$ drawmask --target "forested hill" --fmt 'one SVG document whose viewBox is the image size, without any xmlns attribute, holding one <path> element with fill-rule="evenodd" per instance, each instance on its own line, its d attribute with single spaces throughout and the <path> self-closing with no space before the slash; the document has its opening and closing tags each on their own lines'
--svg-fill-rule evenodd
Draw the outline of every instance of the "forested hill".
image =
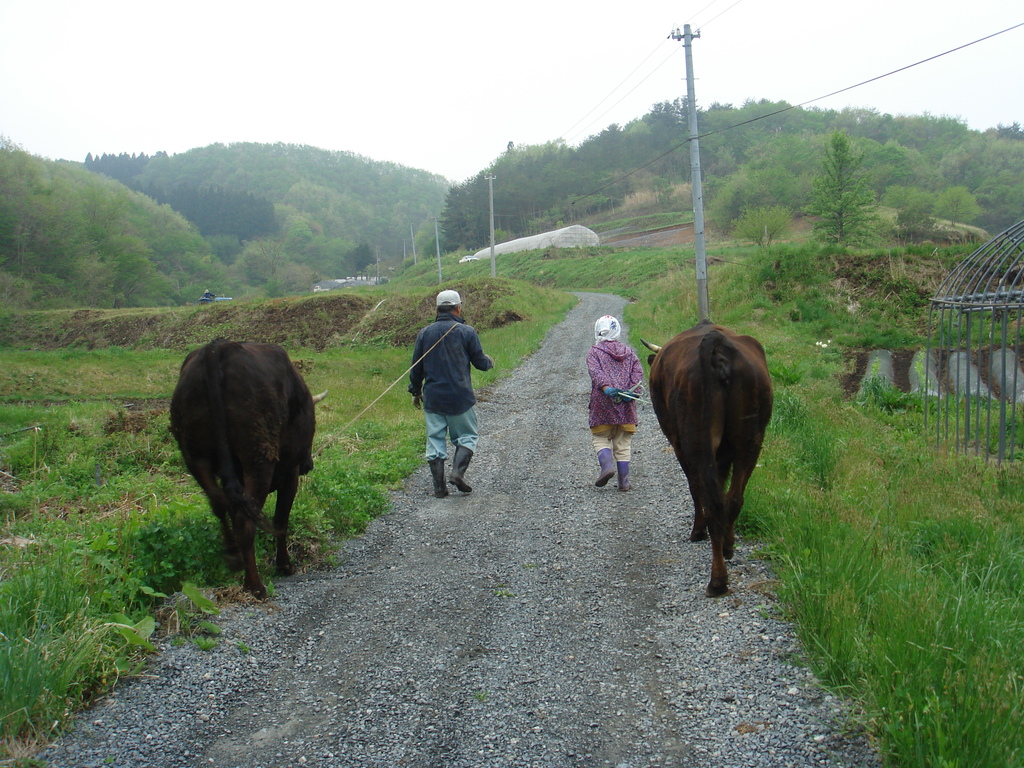
<svg viewBox="0 0 1024 768">
<path fill-rule="evenodd" d="M 678 218 L 691 207 L 687 108 L 684 99 L 661 104 L 624 126 L 612 125 L 575 147 L 558 141 L 532 146 L 513 146 L 482 172 L 456 187 L 435 174 L 345 152 L 283 144 L 217 144 L 174 155 L 89 154 L 84 164 L 38 159 L 0 135 L 0 308 L 175 306 L 196 300 L 204 289 L 234 297 L 284 296 L 308 292 L 314 281 L 372 271 L 379 259 L 382 275 L 414 250 L 433 253 L 437 230 L 443 253 L 478 249 L 489 243 L 489 189 L 485 173 L 493 173 L 496 234 L 498 242 L 574 223 L 615 228 L 623 208 Z M 829 147 L 845 134 L 845 179 L 854 182 L 872 243 L 937 241 L 984 234 L 967 224 L 995 234 L 1024 217 L 1024 131 L 1018 123 L 976 132 L 954 117 L 884 115 L 869 109 L 824 110 L 794 107 L 784 102 L 750 101 L 739 107 L 717 104 L 697 110 L 708 231 L 715 237 L 745 237 L 743 230 L 759 233 L 823 209 L 819 189 Z M 883 206 L 885 217 L 866 210 Z"/>
<path fill-rule="evenodd" d="M 762 100 L 738 106 L 715 104 L 697 111 L 704 199 L 709 224 L 717 235 L 729 235 L 744 211 L 771 206 L 797 217 L 811 209 L 813 180 L 821 173 L 823 151 L 833 131 L 847 133 L 859 165 L 857 170 L 875 202 L 897 213 L 902 222 L 899 232 L 878 232 L 882 239 L 896 235 L 902 240 L 929 239 L 932 217 L 999 232 L 1024 217 L 1024 131 L 1018 123 L 976 132 L 954 117 L 886 115 L 870 109 L 824 110 Z M 646 198 L 654 208 L 671 206 L 684 212 L 690 205 L 689 126 L 685 99 L 655 105 L 649 113 L 623 126 L 613 124 L 574 148 L 559 141 L 537 146 L 511 147 L 486 172 L 495 176 L 494 195 L 498 240 L 541 232 L 561 224 L 586 223 L 632 198 Z M 482 173 L 451 189 L 442 220 L 445 241 L 450 250 L 480 248 L 489 241 L 487 216 L 489 185 Z"/>
<path fill-rule="evenodd" d="M 294 240 L 309 240 L 307 250 L 314 252 L 352 248 L 365 243 L 389 259 L 402 253 L 412 232 L 440 213 L 449 183 L 441 176 L 387 162 L 375 161 L 353 153 L 286 144 L 216 144 L 175 155 L 88 155 L 84 167 L 118 180 L 175 209 L 198 226 L 219 252 L 253 239 L 279 233 Z M 329 264 L 314 264 L 327 270 Z"/>
<path fill-rule="evenodd" d="M 390 163 L 373 161 L 350 153 L 283 144 L 214 145 L 175 155 L 88 155 L 85 164 L 39 159 L 0 135 L 0 307 L 53 308 L 83 306 L 110 307 L 178 305 L 195 301 L 205 288 L 226 296 L 279 296 L 308 292 L 315 281 L 372 271 L 377 258 L 386 265 L 399 262 L 408 248 L 413 230 L 433 246 L 433 219 L 441 210 L 449 183 L 440 176 Z"/>
</svg>

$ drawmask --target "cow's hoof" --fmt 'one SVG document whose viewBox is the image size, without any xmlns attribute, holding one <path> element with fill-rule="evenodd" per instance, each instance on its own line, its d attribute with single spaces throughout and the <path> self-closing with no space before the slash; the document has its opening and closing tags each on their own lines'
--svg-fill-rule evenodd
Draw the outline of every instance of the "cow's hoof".
<svg viewBox="0 0 1024 768">
<path fill-rule="evenodd" d="M 691 532 L 690 537 L 690 542 L 698 542 L 702 541 L 707 540 L 708 536 L 706 529 L 700 530 L 695 530 Z"/>
<path fill-rule="evenodd" d="M 706 596 L 710 598 L 720 597 L 728 593 L 729 589 L 727 584 L 717 584 L 714 582 L 710 582 L 706 590 Z"/>
<path fill-rule="evenodd" d="M 280 575 L 289 576 L 293 575 L 295 573 L 295 569 L 291 562 L 288 562 L 284 564 L 278 563 L 277 566 L 277 570 Z"/>
<path fill-rule="evenodd" d="M 734 551 L 733 547 L 728 545 L 723 545 L 723 555 L 724 559 L 729 560 L 733 559 L 734 555 Z"/>
</svg>

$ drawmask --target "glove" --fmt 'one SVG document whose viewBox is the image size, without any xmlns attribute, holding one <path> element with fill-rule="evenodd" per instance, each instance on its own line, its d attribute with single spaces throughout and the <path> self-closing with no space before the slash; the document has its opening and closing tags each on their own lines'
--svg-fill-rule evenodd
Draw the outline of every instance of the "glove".
<svg viewBox="0 0 1024 768">
<path fill-rule="evenodd" d="M 614 387 L 609 386 L 603 389 L 604 393 L 616 403 L 621 402 L 621 391 Z"/>
<path fill-rule="evenodd" d="M 412 400 L 413 405 L 417 410 L 421 409 L 422 405 L 422 395 L 414 395 Z"/>
</svg>

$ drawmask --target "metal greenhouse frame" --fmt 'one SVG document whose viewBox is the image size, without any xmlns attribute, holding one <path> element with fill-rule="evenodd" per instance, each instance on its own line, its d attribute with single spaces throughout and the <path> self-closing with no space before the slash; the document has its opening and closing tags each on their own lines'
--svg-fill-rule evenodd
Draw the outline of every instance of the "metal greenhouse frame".
<svg viewBox="0 0 1024 768">
<path fill-rule="evenodd" d="M 950 443 L 955 450 L 1001 461 L 1021 458 L 1024 424 L 1017 424 L 1024 415 L 1024 373 L 1021 369 L 1021 334 L 1024 311 L 1024 220 L 1012 226 L 972 253 L 947 276 L 931 301 L 926 354 L 915 370 L 925 396 L 925 433 L 933 435 L 937 446 Z"/>
</svg>

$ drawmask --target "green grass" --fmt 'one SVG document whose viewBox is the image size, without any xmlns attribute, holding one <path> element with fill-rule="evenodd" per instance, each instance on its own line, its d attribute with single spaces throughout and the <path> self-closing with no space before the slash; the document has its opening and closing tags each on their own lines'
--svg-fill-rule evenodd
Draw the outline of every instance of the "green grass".
<svg viewBox="0 0 1024 768">
<path fill-rule="evenodd" d="M 1 349 L 3 364 L 0 368 L 0 402 L 17 403 L 27 399 L 36 401 L 97 400 L 166 397 L 176 380 L 182 357 L 157 350 L 134 350 L 116 347 L 100 350 L 74 348 L 42 353 L 36 351 Z"/>
<path fill-rule="evenodd" d="M 133 670 L 149 650 L 142 635 L 132 629 L 152 613 L 167 594 L 187 588 L 189 581 L 210 587 L 236 584 L 239 577 L 228 572 L 223 562 L 219 526 L 199 488 L 187 474 L 169 430 L 167 410 L 125 406 L 136 399 L 169 398 L 184 354 L 168 350 L 76 349 L 49 351 L 0 350 L 0 375 L 6 397 L 0 404 L 0 465 L 6 481 L 0 501 L 0 685 L 0 746 L 47 739 L 60 729 L 74 711 Z M 321 353 L 301 348 L 289 349 L 313 391 L 330 390 L 327 399 L 318 405 L 314 472 L 305 478 L 293 508 L 290 547 L 299 565 L 312 569 L 331 564 L 339 541 L 362 532 L 371 520 L 388 510 L 389 493 L 422 463 L 425 443 L 422 412 L 413 409 L 407 390 L 411 345 L 392 346 L 380 336 L 364 344 L 347 342 Z M 547 331 L 575 302 L 570 295 L 524 284 L 454 283 L 469 295 L 490 290 L 486 311 L 526 318 L 481 332 L 483 346 L 496 362 L 494 370 L 476 374 L 474 383 L 484 387 L 510 374 L 523 359 L 536 350 Z M 418 309 L 437 292 L 432 288 L 398 296 L 395 327 L 430 323 L 434 312 Z M 272 538 L 257 539 L 261 568 L 273 590 Z M 216 644 L 216 637 L 200 636 L 191 640 L 206 649 Z"/>
<path fill-rule="evenodd" d="M 0 691 L 0 721 L 5 742 L 16 734 L 30 741 L 43 740 L 54 735 L 68 720 L 75 710 L 114 681 L 125 664 L 122 641 L 90 605 L 89 586 L 84 580 L 84 569 L 72 552 L 59 548 L 52 556 L 42 559 L 19 556 L 6 558 L 4 578 L 0 584 Z"/>
<path fill-rule="evenodd" d="M 709 276 L 712 319 L 763 341 L 775 385 L 776 405 L 760 462 L 747 490 L 740 532 L 757 540 L 779 579 L 780 609 L 793 620 L 819 680 L 856 703 L 857 717 L 891 765 L 937 768 L 1023 765 L 1024 719 L 1024 469 L 1019 462 L 997 466 L 936 449 L 923 433 L 920 402 L 878 382 L 868 383 L 859 398 L 845 399 L 837 380 L 849 364 L 843 350 L 872 346 L 915 346 L 923 336 L 922 290 L 958 258 L 956 250 L 846 253 L 803 247 L 713 249 Z M 218 532 L 204 499 L 183 469 L 162 417 L 139 424 L 109 401 L 152 391 L 170 394 L 181 354 L 123 353 L 112 349 L 95 352 L 0 352 L 2 384 L 21 388 L 0 407 L 0 467 L 23 483 L 17 492 L 0 494 L 3 537 L 35 542 L 1 552 L 4 637 L 38 637 L 53 648 L 47 657 L 21 658 L 27 644 L 0 640 L 0 652 L 32 680 L 17 680 L 18 690 L 56 692 L 39 710 L 9 705 L 1 734 L 46 737 L 68 704 L 101 692 L 145 651 L 120 635 L 95 629 L 117 613 L 139 622 L 154 608 L 151 592 L 173 589 L 187 579 L 207 586 L 236 582 L 220 565 Z M 337 538 L 359 532 L 389 505 L 387 492 L 423 461 L 422 415 L 411 407 L 404 378 L 412 350 L 378 335 L 321 352 L 294 349 L 313 391 L 331 390 L 317 412 L 316 469 L 304 482 L 293 513 L 294 551 L 305 565 L 330 562 Z M 501 292 L 507 275 L 561 290 L 614 291 L 632 300 L 625 309 L 631 339 L 662 343 L 697 321 L 692 251 L 586 249 L 511 255 L 498 261 L 499 286 L 489 285 L 489 263 L 444 258 L 445 287 L 493 291 L 492 313 L 513 310 L 528 318 L 481 334 L 497 368 L 474 377 L 477 386 L 489 386 L 537 348 L 547 328 L 571 306 L 571 296 L 516 284 L 511 296 Z M 380 295 L 400 297 L 392 311 L 405 325 L 427 321 L 418 306 L 438 290 L 436 263 L 427 260 L 394 279 Z M 89 658 L 79 658 L 65 636 L 90 638 Z M 10 670 L 0 684 L 6 702 L 15 700 Z M 49 409 L 15 399 L 69 399 Z M 269 577 L 269 542 L 263 542 L 264 569 Z"/>
<path fill-rule="evenodd" d="M 629 298 L 637 298 L 653 283 L 678 270 L 687 270 L 693 275 L 693 257 L 680 249 L 650 249 L 620 250 L 603 247 L 551 249 L 502 255 L 496 264 L 498 277 L 524 280 L 536 285 L 572 291 L 616 292 Z M 442 271 L 446 283 L 490 276 L 490 260 L 484 259 L 461 264 L 456 256 L 442 258 Z M 391 283 L 397 286 L 437 286 L 437 263 L 421 260 L 417 266 L 408 265 L 408 269 Z"/>
</svg>

